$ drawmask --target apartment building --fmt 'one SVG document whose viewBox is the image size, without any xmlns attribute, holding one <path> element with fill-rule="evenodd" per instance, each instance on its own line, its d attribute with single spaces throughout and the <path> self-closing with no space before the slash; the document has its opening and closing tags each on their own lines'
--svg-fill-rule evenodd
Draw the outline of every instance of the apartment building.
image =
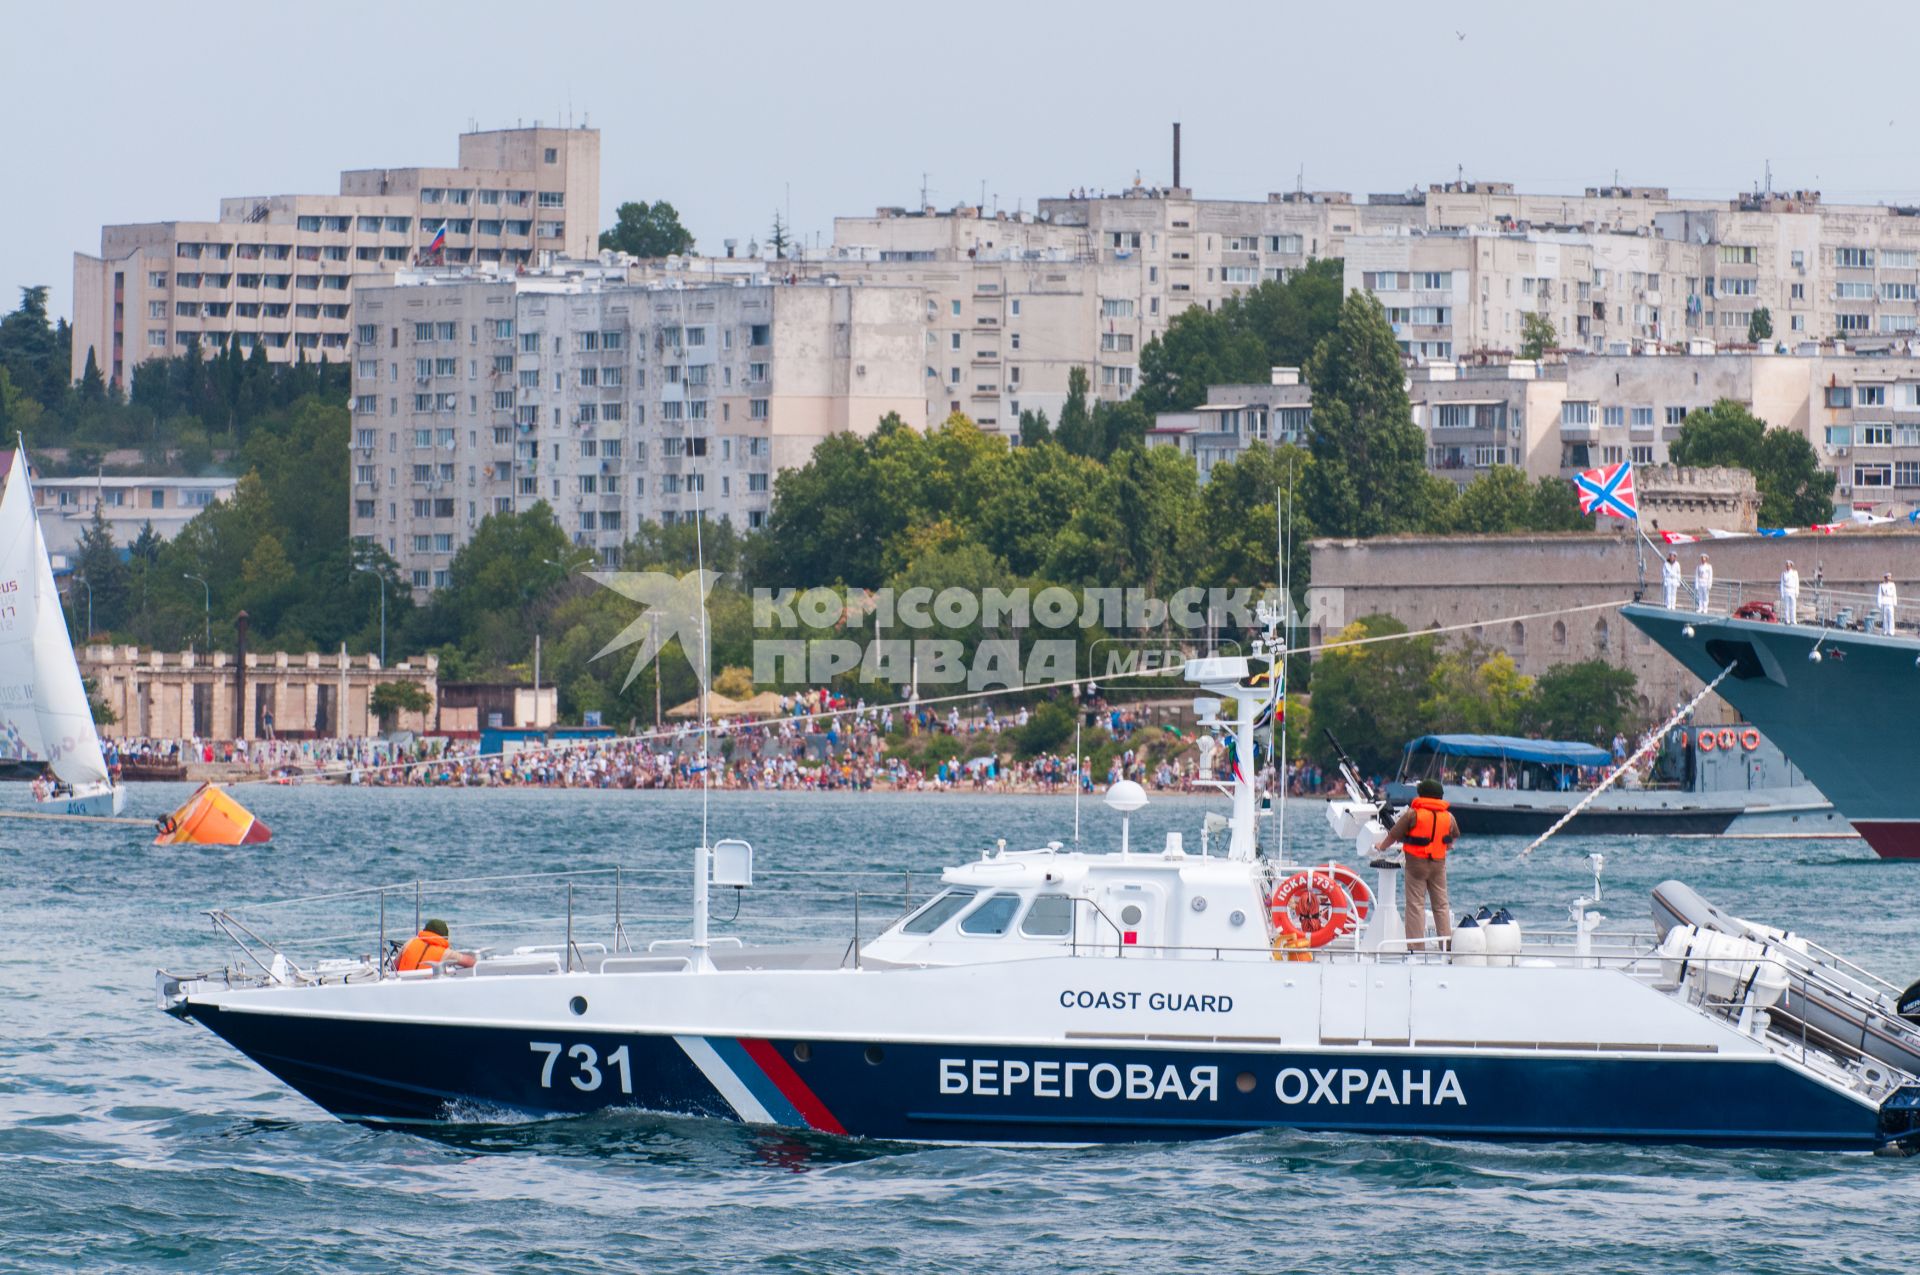
<svg viewBox="0 0 1920 1275">
<path fill-rule="evenodd" d="M 1567 363 L 1567 383 L 1559 430 L 1562 473 L 1630 458 L 1639 463 L 1662 463 L 1687 414 L 1724 397 L 1742 403 L 1771 427 L 1786 427 L 1808 438 L 1823 466 L 1837 474 L 1836 499 L 1841 504 L 1903 513 L 1920 506 L 1920 353 L 1908 351 L 1869 353 L 1848 348 L 1844 343 L 1804 344 L 1792 353 L 1715 350 L 1696 342 L 1694 354 L 1671 356 L 1572 356 Z"/>
<path fill-rule="evenodd" d="M 1233 460 L 1253 444 L 1305 446 L 1311 425 L 1311 391 L 1296 368 L 1274 367 L 1268 384 L 1208 386 L 1206 403 L 1191 411 L 1160 413 L 1146 437 L 1146 445 L 1174 447 L 1194 460 L 1202 483 L 1209 481 L 1216 465 Z"/>
<path fill-rule="evenodd" d="M 33 487 L 34 501 L 51 554 L 74 556 L 97 511 L 121 548 L 131 545 L 149 525 L 161 541 L 172 540 L 186 523 L 215 502 L 231 499 L 238 480 L 232 477 L 92 476 L 60 478 L 36 477 Z"/>
<path fill-rule="evenodd" d="M 1522 469 L 1531 479 L 1560 472 L 1559 426 L 1569 364 L 1512 360 L 1489 364 L 1429 363 L 1410 369 L 1407 384 L 1415 422 L 1427 437 L 1427 461 L 1430 471 L 1463 485 L 1494 466 L 1507 465 Z"/>
<path fill-rule="evenodd" d="M 1427 363 L 1409 370 L 1407 385 L 1414 421 L 1427 437 L 1427 464 L 1433 472 L 1463 485 L 1494 466 L 1512 465 L 1535 477 L 1559 472 L 1560 450 L 1557 433 L 1566 385 L 1566 363 L 1509 362 L 1481 365 Z M 1233 460 L 1254 443 L 1306 445 L 1311 425 L 1311 391 L 1294 368 L 1273 368 L 1270 384 L 1208 386 L 1208 402 L 1189 412 L 1160 413 L 1146 440 L 1149 446 L 1173 446 L 1194 459 L 1202 482 L 1208 481 L 1216 464 Z"/>
<path fill-rule="evenodd" d="M 1825 464 L 1837 474 L 1836 498 L 1843 504 L 1879 508 L 1880 513 L 1920 508 L 1920 358 L 1913 355 L 1869 357 L 1837 352 L 1810 361 L 1805 430 Z"/>
<path fill-rule="evenodd" d="M 1199 201 L 1186 189 L 1138 186 L 1114 195 L 1078 195 L 1041 201 L 1037 214 L 986 214 L 980 209 L 879 209 L 874 216 L 836 219 L 833 249 L 793 268 L 830 271 L 838 278 L 919 287 L 927 293 L 928 342 L 925 377 L 929 418 L 963 411 L 985 428 L 1013 433 L 1022 411 L 1043 410 L 1057 420 L 1072 367 L 1086 368 L 1094 397 L 1124 399 L 1137 387 L 1140 350 L 1192 305 L 1211 307 L 1264 281 L 1280 279 L 1318 257 L 1339 255 L 1349 234 L 1411 223 L 1421 216 L 1420 204 L 1382 195 L 1363 205 L 1341 192 L 1294 192 L 1259 201 Z"/>
<path fill-rule="evenodd" d="M 495 271 L 407 271 L 391 283 L 356 290 L 351 534 L 378 542 L 403 565 L 419 597 L 446 584 L 451 559 L 487 515 L 548 504 L 578 547 L 612 564 L 639 522 L 725 518 L 744 530 L 764 523 L 778 471 L 806 463 L 818 441 L 835 432 L 870 433 L 889 411 L 922 428 L 927 422 L 920 369 L 925 342 L 924 296 L 916 289 L 811 282 L 664 286 L 628 283 L 627 264 L 610 256 L 601 263 L 566 263 L 510 275 Z"/>
<path fill-rule="evenodd" d="M 99 254 L 75 254 L 72 376 L 79 378 L 91 352 L 108 380 L 126 387 L 141 361 L 183 353 L 189 345 L 223 343 L 233 336 L 248 351 L 263 344 L 274 361 L 348 358 L 352 284 L 361 277 L 387 278 L 421 258 L 444 229 L 445 239 L 433 257 L 447 265 L 490 264 L 512 268 L 538 261 L 542 252 L 585 258 L 598 246 L 599 138 L 597 130 L 535 127 L 465 133 L 460 136 L 456 167 L 365 169 L 341 173 L 338 193 L 249 196 L 221 199 L 217 219 L 104 226 Z"/>
</svg>

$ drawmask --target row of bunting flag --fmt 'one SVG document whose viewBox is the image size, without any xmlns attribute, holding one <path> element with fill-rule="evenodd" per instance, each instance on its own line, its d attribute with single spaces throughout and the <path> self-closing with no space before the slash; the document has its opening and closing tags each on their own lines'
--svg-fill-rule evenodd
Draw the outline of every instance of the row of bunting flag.
<svg viewBox="0 0 1920 1275">
<path fill-rule="evenodd" d="M 1580 472 L 1574 479 L 1582 513 L 1589 516 L 1602 515 L 1637 521 L 1639 516 L 1632 461 L 1627 460 L 1614 465 Z M 1709 529 L 1700 535 L 1667 531 L 1657 532 L 1658 538 L 1669 544 L 1693 543 L 1702 539 L 1725 540 L 1759 537 L 1775 538 L 1801 534 L 1834 534 L 1843 530 L 1889 524 L 1899 521 L 1920 524 L 1920 508 L 1900 519 L 1855 509 L 1848 520 L 1817 524 L 1804 528 L 1759 528 L 1753 533 Z"/>
</svg>

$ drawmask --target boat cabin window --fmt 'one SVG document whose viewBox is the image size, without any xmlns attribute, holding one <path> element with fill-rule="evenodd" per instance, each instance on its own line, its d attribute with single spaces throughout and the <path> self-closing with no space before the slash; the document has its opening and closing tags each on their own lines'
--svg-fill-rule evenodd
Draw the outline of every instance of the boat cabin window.
<svg viewBox="0 0 1920 1275">
<path fill-rule="evenodd" d="M 1021 896 L 1015 893 L 1001 892 L 992 895 L 962 920 L 959 927 L 961 933 L 976 936 L 1002 936 L 1010 929 L 1021 902 Z"/>
<path fill-rule="evenodd" d="M 978 893 L 973 888 L 960 889 L 950 889 L 937 896 L 904 923 L 901 928 L 903 934 L 930 934 L 968 905 Z"/>
<path fill-rule="evenodd" d="M 1044 894 L 1035 898 L 1020 926 L 1020 932 L 1027 937 L 1060 937 L 1070 934 L 1072 919 L 1072 898 L 1062 894 Z"/>
</svg>

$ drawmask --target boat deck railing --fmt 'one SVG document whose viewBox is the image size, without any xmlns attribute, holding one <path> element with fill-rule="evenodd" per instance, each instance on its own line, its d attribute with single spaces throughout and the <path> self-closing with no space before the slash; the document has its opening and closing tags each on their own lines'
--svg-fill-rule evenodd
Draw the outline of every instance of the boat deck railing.
<svg viewBox="0 0 1920 1275">
<path fill-rule="evenodd" d="M 276 978 L 275 964 L 298 981 L 325 981 L 318 966 L 338 969 L 350 962 L 382 977 L 392 974 L 395 954 L 432 917 L 448 922 L 451 947 L 488 956 L 530 947 L 550 947 L 560 955 L 562 971 L 586 969 L 589 944 L 620 955 L 685 938 L 691 931 L 690 870 L 611 867 L 401 881 L 306 896 L 206 908 L 214 928 L 238 949 L 242 963 L 225 973 L 232 979 Z M 758 873 L 752 891 L 712 890 L 710 929 L 717 942 L 740 942 L 729 930 L 745 919 L 776 943 L 839 941 L 888 926 L 940 880 L 937 870 L 795 870 Z M 862 883 L 854 890 L 826 887 L 823 878 L 843 882 L 850 876 Z"/>
</svg>

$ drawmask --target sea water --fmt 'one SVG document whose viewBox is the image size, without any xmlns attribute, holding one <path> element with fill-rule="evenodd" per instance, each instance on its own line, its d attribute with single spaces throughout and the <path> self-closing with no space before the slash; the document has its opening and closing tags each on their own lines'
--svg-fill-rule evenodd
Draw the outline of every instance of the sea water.
<svg viewBox="0 0 1920 1275">
<path fill-rule="evenodd" d="M 200 1029 L 156 1009 L 152 971 L 216 968 L 237 957 L 200 909 L 379 883 L 619 865 L 631 873 L 631 924 L 650 926 L 642 882 L 685 882 L 702 815 L 698 793 L 379 790 L 258 786 L 240 793 L 277 834 L 269 847 L 155 849 L 137 827 L 0 822 L 0 1269 L 239 1271 L 825 1271 L 1030 1269 L 1056 1271 L 1911 1271 L 1920 1265 L 1920 1162 L 1864 1155 L 1563 1144 L 1505 1145 L 1268 1131 L 1200 1144 L 1027 1149 L 909 1146 L 638 1114 L 515 1123 L 473 1121 L 432 1139 L 338 1123 Z M 1604 913 L 1644 927 L 1650 886 L 1680 876 L 1727 910 L 1799 930 L 1902 985 L 1920 973 L 1920 865 L 1880 863 L 1861 841 L 1556 840 L 1522 864 L 1519 840 L 1467 837 L 1450 860 L 1454 911 L 1506 905 L 1527 925 L 1562 925 L 1570 898 L 1590 888 L 1589 851 L 1607 854 Z M 716 933 L 851 936 L 849 901 L 826 880 L 781 874 L 856 869 L 923 893 L 941 865 L 977 855 L 1002 836 L 1015 849 L 1073 839 L 1074 803 L 1065 797 L 714 794 L 711 833 L 752 840 L 762 881 Z M 1161 798 L 1132 818 L 1135 847 L 1157 847 L 1173 829 L 1196 851 L 1203 799 Z M 1341 855 L 1316 803 L 1296 802 L 1285 812 L 1295 855 Z M 1079 816 L 1089 846 L 1116 844 L 1118 818 L 1090 799 Z M 136 786 L 128 813 L 160 813 L 185 787 Z M 448 904 L 456 940 L 481 925 L 480 903 Z M 345 949 L 373 950 L 378 918 L 363 909 Z M 388 935 L 412 931 L 412 902 L 394 899 Z M 868 899 L 863 934 L 886 922 L 886 904 Z M 0 808 L 25 808 L 24 786 L 4 786 Z"/>
</svg>

